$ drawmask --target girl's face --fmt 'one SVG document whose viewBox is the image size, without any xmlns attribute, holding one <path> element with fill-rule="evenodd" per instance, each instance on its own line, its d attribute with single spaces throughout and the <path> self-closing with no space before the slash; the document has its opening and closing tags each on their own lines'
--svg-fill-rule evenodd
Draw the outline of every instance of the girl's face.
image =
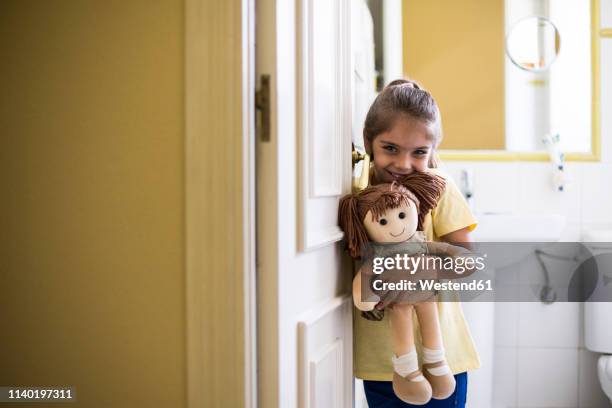
<svg viewBox="0 0 612 408">
<path fill-rule="evenodd" d="M 428 133 L 428 127 L 424 121 L 411 118 L 405 115 L 401 115 L 389 131 L 377 135 L 371 143 L 366 140 L 366 151 L 371 154 L 373 153 L 374 175 L 377 183 L 389 183 L 415 171 L 426 171 L 429 160 L 433 152 L 434 144 Z"/>
</svg>

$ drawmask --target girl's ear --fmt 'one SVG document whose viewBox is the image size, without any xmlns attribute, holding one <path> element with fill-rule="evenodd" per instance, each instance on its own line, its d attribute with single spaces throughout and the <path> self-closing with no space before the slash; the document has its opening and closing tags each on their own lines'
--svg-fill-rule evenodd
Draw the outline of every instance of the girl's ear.
<svg viewBox="0 0 612 408">
<path fill-rule="evenodd" d="M 424 217 L 431 209 L 435 207 L 438 201 L 445 189 L 446 185 L 444 178 L 429 172 L 417 172 L 415 171 L 406 176 L 401 180 L 401 184 L 410 190 L 416 196 L 419 201 L 419 215 Z"/>
<path fill-rule="evenodd" d="M 438 163 L 438 159 L 436 149 L 434 149 L 431 154 L 428 163 L 428 168 L 437 168 L 439 167 Z"/>
<path fill-rule="evenodd" d="M 361 250 L 368 242 L 368 237 L 364 227 L 363 222 L 360 218 L 357 207 L 358 203 L 358 198 L 353 194 L 349 194 L 341 198 L 339 205 L 338 218 L 341 229 L 345 232 L 345 240 L 350 256 L 354 258 L 359 258 L 361 255 Z"/>
</svg>

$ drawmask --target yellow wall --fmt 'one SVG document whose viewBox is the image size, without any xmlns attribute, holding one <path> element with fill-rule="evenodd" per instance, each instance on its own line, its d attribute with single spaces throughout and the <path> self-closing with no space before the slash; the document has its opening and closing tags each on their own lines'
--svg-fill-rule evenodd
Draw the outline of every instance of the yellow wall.
<svg viewBox="0 0 612 408">
<path fill-rule="evenodd" d="M 430 91 L 440 106 L 443 119 L 444 139 L 440 149 L 504 149 L 504 0 L 463 0 L 459 2 L 447 0 L 404 0 L 403 5 L 404 34 L 403 39 L 404 71 L 407 76 L 417 80 Z"/>
<path fill-rule="evenodd" d="M 182 0 L 146 1 L 84 0 L 3 0 L 0 5 L 1 76 L 0 121 L 1 125 L 0 172 L 2 195 L 0 202 L 0 324 L 0 385 L 76 385 L 79 403 L 64 406 L 103 407 L 182 407 L 186 400 L 184 257 L 184 28 Z"/>
</svg>

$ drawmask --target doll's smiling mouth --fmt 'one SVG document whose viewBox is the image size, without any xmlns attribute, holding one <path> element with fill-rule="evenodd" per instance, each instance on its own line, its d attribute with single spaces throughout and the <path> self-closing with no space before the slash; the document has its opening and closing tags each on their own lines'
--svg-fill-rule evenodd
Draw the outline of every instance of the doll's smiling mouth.
<svg viewBox="0 0 612 408">
<path fill-rule="evenodd" d="M 398 237 L 402 235 L 404 233 L 405 229 L 405 226 L 399 234 L 395 235 L 392 233 L 389 234 L 394 237 Z"/>
</svg>

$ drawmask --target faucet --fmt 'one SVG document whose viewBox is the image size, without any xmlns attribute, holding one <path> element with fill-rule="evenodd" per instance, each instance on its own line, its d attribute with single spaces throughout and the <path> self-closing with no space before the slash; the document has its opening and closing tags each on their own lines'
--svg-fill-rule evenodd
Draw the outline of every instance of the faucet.
<svg viewBox="0 0 612 408">
<path fill-rule="evenodd" d="M 474 207 L 473 199 L 474 194 L 473 177 L 473 171 L 470 169 L 463 169 L 461 172 L 460 189 L 466 200 L 468 204 L 473 211 Z"/>
</svg>

